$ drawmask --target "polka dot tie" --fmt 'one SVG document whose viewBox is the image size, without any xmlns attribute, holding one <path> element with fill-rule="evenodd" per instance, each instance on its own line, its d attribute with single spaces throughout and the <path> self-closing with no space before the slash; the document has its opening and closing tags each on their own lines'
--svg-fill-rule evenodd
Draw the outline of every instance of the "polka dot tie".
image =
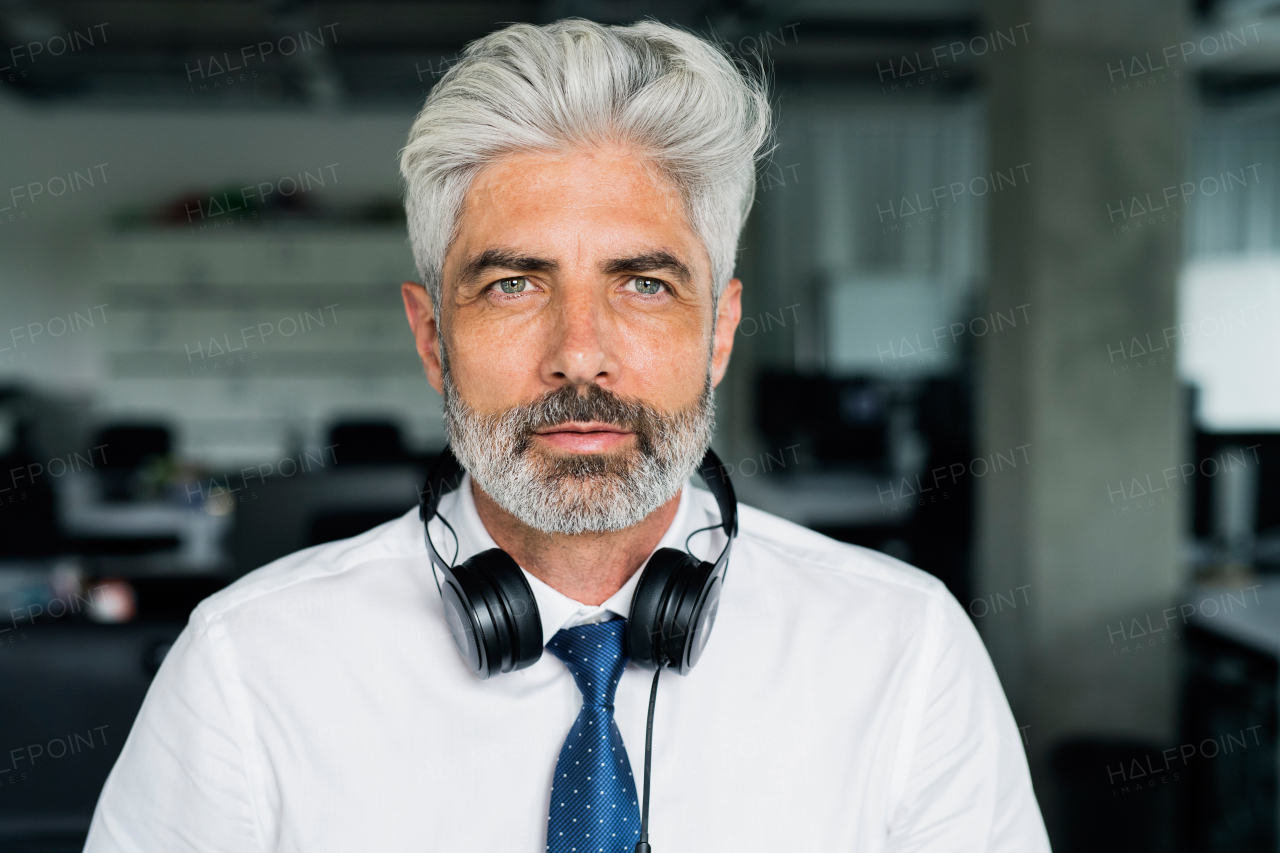
<svg viewBox="0 0 1280 853">
<path fill-rule="evenodd" d="M 626 620 L 620 619 L 559 630 L 546 647 L 568 666 L 582 694 L 584 703 L 559 755 L 551 796 L 547 850 L 551 853 L 631 853 L 639 836 L 639 815 L 636 788 L 627 754 L 613 715 L 615 691 L 628 659 L 623 649 Z"/>
</svg>

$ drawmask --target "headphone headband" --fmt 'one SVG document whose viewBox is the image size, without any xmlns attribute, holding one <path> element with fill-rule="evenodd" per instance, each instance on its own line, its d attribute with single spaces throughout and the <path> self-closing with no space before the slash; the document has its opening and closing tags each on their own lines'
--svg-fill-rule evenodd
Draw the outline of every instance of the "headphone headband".
<svg viewBox="0 0 1280 853">
<path fill-rule="evenodd" d="M 715 452 L 708 448 L 699 467 L 698 472 L 717 502 L 722 521 L 722 528 L 731 541 L 738 533 L 738 522 L 736 494 L 724 465 Z"/>
<path fill-rule="evenodd" d="M 460 487 L 465 472 L 447 444 L 434 462 L 428 476 L 426 484 L 420 495 L 420 518 L 427 523 L 435 516 L 440 502 L 444 495 Z"/>
</svg>

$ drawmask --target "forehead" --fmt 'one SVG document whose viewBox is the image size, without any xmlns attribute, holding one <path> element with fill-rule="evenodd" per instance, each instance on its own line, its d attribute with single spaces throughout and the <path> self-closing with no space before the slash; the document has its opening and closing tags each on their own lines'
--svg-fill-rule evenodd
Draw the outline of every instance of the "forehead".
<svg viewBox="0 0 1280 853">
<path fill-rule="evenodd" d="M 681 256 L 698 275 L 709 274 L 709 259 L 689 224 L 679 192 L 644 160 L 627 151 L 615 149 L 587 149 L 568 153 L 524 152 L 510 154 L 482 169 L 473 180 L 464 201 L 456 239 L 449 252 L 450 260 L 499 246 L 565 259 L 664 248 Z"/>
</svg>

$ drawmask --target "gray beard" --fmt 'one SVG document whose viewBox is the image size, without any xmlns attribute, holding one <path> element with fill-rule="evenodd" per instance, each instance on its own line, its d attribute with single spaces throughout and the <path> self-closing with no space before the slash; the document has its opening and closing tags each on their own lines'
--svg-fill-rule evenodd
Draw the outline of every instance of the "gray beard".
<svg viewBox="0 0 1280 853">
<path fill-rule="evenodd" d="M 462 400 L 451 378 L 446 359 L 442 359 L 446 430 L 454 454 L 476 483 L 505 510 L 527 525 L 542 532 L 569 535 L 620 530 L 637 524 L 679 493 L 686 480 L 695 472 L 709 446 L 714 427 L 714 394 L 709 372 L 697 402 L 669 415 L 637 401 L 628 401 L 594 383 L 563 386 L 533 401 L 494 415 L 478 415 Z M 572 421 L 609 423 L 635 432 L 636 446 L 620 452 L 566 455 L 539 448 L 532 439 L 535 431 Z"/>
</svg>

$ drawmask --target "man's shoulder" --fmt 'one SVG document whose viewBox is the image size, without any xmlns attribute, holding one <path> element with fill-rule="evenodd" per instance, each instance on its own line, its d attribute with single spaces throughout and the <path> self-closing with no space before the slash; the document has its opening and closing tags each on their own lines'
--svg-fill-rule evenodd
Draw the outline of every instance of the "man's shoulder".
<svg viewBox="0 0 1280 853">
<path fill-rule="evenodd" d="M 861 596 L 872 592 L 881 598 L 895 598 L 922 604 L 928 601 L 948 602 L 954 600 L 945 585 L 933 575 L 879 551 L 840 541 L 759 509 L 740 504 L 739 517 L 739 543 L 735 545 L 734 557 L 743 556 L 767 569 L 774 569 L 788 582 L 806 583 L 827 589 L 836 587 Z"/>
<path fill-rule="evenodd" d="M 206 624 L 222 620 L 264 605 L 269 607 L 288 606 L 289 602 L 312 603 L 329 600 L 344 594 L 343 586 L 360 584 L 363 569 L 380 562 L 423 557 L 422 526 L 416 508 L 356 536 L 317 545 L 289 554 L 248 573 L 227 587 L 202 601 L 195 611 Z"/>
</svg>

